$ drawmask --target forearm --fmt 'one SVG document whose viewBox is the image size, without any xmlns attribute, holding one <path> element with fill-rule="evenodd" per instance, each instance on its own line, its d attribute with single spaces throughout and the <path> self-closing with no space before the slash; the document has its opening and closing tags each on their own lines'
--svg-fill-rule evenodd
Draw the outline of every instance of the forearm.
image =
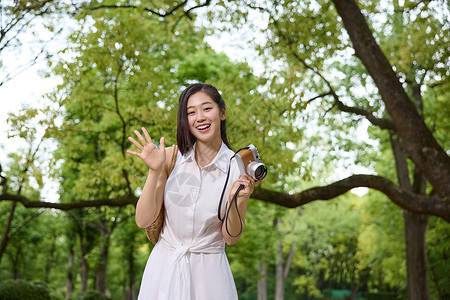
<svg viewBox="0 0 450 300">
<path fill-rule="evenodd" d="M 145 228 L 152 224 L 157 217 L 161 208 L 163 200 L 164 185 L 161 182 L 160 178 L 162 175 L 162 170 L 159 171 L 149 170 L 148 176 L 147 178 L 140 197 L 137 203 L 135 216 L 136 224 L 141 228 Z"/>
<path fill-rule="evenodd" d="M 234 203 L 232 205 L 228 215 L 222 226 L 222 233 L 224 237 L 226 243 L 229 245 L 235 244 L 239 239 L 243 232 L 245 225 L 245 216 L 249 197 L 243 196 L 245 197 L 239 197 L 237 198 L 239 214 Z M 242 230 L 240 233 L 241 227 L 241 221 L 242 223 Z M 231 204 L 231 199 L 227 202 Z M 227 211 L 229 204 L 227 204 Z M 235 237 L 238 233 L 240 234 Z"/>
</svg>

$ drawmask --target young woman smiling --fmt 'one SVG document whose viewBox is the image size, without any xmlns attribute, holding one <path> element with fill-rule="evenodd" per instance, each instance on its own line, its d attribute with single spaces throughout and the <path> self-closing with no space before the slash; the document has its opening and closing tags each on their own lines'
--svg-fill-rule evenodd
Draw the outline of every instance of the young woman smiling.
<svg viewBox="0 0 450 300">
<path fill-rule="evenodd" d="M 149 257 L 143 276 L 138 299 L 196 300 L 225 299 L 237 299 L 237 293 L 225 251 L 225 243 L 230 245 L 237 242 L 241 234 L 237 234 L 244 223 L 247 204 L 256 182 L 247 174 L 241 175 L 235 160 L 229 160 L 235 154 L 230 148 L 226 133 L 226 114 L 225 103 L 217 89 L 209 84 L 198 83 L 188 86 L 179 97 L 177 125 L 177 146 L 176 161 L 173 171 L 169 173 L 169 157 L 173 156 L 174 147 L 166 147 L 162 136 L 159 148 L 154 144 L 148 132 L 142 127 L 143 135 L 135 129 L 138 141 L 130 137 L 130 141 L 138 148 L 139 152 L 127 151 L 143 160 L 149 168 L 147 179 L 136 207 L 136 222 L 139 227 L 146 228 L 156 219 L 163 205 L 165 209 L 164 224 L 160 237 Z M 217 216 L 218 205 L 226 179 L 228 170 L 230 182 L 224 189 L 229 201 L 225 201 L 221 210 L 225 210 L 240 185 L 244 186 L 237 196 L 238 212 L 233 205 L 227 215 L 228 231 L 236 236 L 228 234 L 224 224 Z"/>
</svg>

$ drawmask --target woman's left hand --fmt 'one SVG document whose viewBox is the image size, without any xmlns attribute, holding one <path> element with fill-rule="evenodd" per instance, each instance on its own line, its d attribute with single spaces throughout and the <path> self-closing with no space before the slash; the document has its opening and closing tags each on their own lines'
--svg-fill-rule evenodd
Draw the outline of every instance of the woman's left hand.
<svg viewBox="0 0 450 300">
<path fill-rule="evenodd" d="M 248 199 L 253 192 L 254 191 L 254 187 L 257 182 L 249 175 L 245 173 L 235 181 L 230 191 L 232 197 L 235 194 L 240 185 L 242 185 L 245 187 L 238 193 L 238 198 L 241 198 Z"/>
</svg>

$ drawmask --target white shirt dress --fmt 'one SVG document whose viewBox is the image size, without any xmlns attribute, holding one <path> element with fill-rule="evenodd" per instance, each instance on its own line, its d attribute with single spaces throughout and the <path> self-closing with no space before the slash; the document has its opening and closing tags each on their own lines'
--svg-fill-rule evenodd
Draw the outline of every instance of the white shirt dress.
<svg viewBox="0 0 450 300">
<path fill-rule="evenodd" d="M 230 160 L 234 153 L 223 142 L 221 148 L 211 163 L 200 170 L 195 159 L 195 146 L 183 156 L 178 152 L 175 166 L 166 183 L 164 195 L 165 219 L 160 238 L 151 253 L 143 274 L 138 300 L 227 300 L 238 299 L 236 288 L 227 257 L 225 253 L 225 243 L 222 233 L 222 222 L 218 219 L 217 215 L 220 198 L 226 178 Z M 222 205 L 221 216 L 223 216 L 229 188 L 240 175 L 236 160 L 232 158 L 229 178 Z"/>
</svg>

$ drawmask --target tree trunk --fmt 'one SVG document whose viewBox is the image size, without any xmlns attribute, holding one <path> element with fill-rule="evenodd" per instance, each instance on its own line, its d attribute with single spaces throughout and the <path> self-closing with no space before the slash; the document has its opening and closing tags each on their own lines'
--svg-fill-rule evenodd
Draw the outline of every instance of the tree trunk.
<svg viewBox="0 0 450 300">
<path fill-rule="evenodd" d="M 21 246 L 19 246 L 17 250 L 13 259 L 12 260 L 12 268 L 13 277 L 15 280 L 19 280 L 20 279 L 19 266 L 19 260 L 21 256 L 22 250 Z"/>
<path fill-rule="evenodd" d="M 17 201 L 13 201 L 11 206 L 11 210 L 8 219 L 8 221 L 5 228 L 0 246 L 0 264 L 2 259 L 4 252 L 5 254 L 6 247 L 9 240 L 9 234 L 11 229 L 12 221 L 14 217 L 15 210 L 17 205 Z"/>
<path fill-rule="evenodd" d="M 317 286 L 319 290 L 322 290 L 326 288 L 325 274 L 325 270 L 324 269 L 320 269 L 318 274 L 317 275 Z M 333 274 L 333 271 L 331 271 L 330 274 Z"/>
<path fill-rule="evenodd" d="M 285 283 L 283 275 L 283 265 L 284 261 L 283 254 L 282 248 L 283 250 L 283 241 L 279 239 L 277 251 L 277 254 L 276 275 L 275 298 L 273 299 L 278 300 L 284 300 L 284 289 Z"/>
<path fill-rule="evenodd" d="M 88 288 L 89 272 L 89 265 L 86 258 L 89 253 L 93 249 L 96 238 L 98 235 L 98 227 L 94 226 L 97 225 L 90 223 L 83 220 L 83 215 L 79 210 L 73 214 L 74 227 L 76 226 L 77 231 L 76 231 L 79 241 L 80 256 L 79 261 L 80 268 L 81 286 L 81 292 L 85 292 Z M 96 283 L 94 280 L 94 284 Z"/>
<path fill-rule="evenodd" d="M 46 266 L 45 281 L 45 282 L 49 282 L 49 278 L 50 274 L 55 258 L 55 250 L 56 238 L 54 235 L 52 238 L 52 246 L 51 246 L 49 258 Z"/>
<path fill-rule="evenodd" d="M 351 292 L 350 296 L 350 300 L 356 300 L 357 298 L 357 294 L 359 289 L 360 283 L 361 282 L 357 282 L 356 275 L 356 270 L 357 272 L 356 268 L 350 275 L 351 282 L 350 283 L 350 288 Z"/>
<path fill-rule="evenodd" d="M 284 300 L 284 293 L 286 280 L 288 275 L 293 258 L 295 252 L 295 248 L 293 244 L 290 246 L 290 250 L 285 264 L 284 262 L 283 245 L 283 241 L 281 238 L 278 243 L 277 256 L 276 273 L 275 300 Z M 276 218 L 274 222 L 277 231 L 279 230 L 279 226 L 282 222 Z"/>
<path fill-rule="evenodd" d="M 405 233 L 406 249 L 407 277 L 408 300 L 430 300 L 427 274 L 426 251 L 426 242 L 425 244 L 426 229 L 429 217 L 425 215 L 420 215 L 404 210 Z"/>
<path fill-rule="evenodd" d="M 258 298 L 256 299 L 261 300 L 267 300 L 267 266 L 264 262 L 259 262 L 258 265 L 258 270 L 260 278 L 257 283 Z"/>
<path fill-rule="evenodd" d="M 103 293 L 103 295 L 106 291 L 106 282 L 107 266 L 109 249 L 110 237 L 112 231 L 108 229 L 107 221 L 101 220 L 99 223 L 100 231 L 100 235 L 99 256 L 100 262 L 96 270 L 96 280 L 95 289 Z"/>
<path fill-rule="evenodd" d="M 107 241 L 102 241 L 99 246 L 100 250 L 100 262 L 96 270 L 96 284 L 95 289 L 100 292 L 105 293 L 106 289 L 106 278 L 107 268 L 108 252 L 108 248 Z"/>
<path fill-rule="evenodd" d="M 358 287 L 354 288 L 352 285 L 351 289 L 350 300 L 357 300 Z"/>
<path fill-rule="evenodd" d="M 68 242 L 70 243 L 69 255 L 68 260 L 67 279 L 66 282 L 66 294 L 65 299 L 68 300 L 74 290 L 74 271 L 75 267 L 74 260 L 75 256 L 74 251 L 74 247 L 73 240 L 74 242 L 76 237 L 77 236 L 73 235 L 72 242 Z"/>
<path fill-rule="evenodd" d="M 426 233 L 429 217 L 430 216 L 418 214 L 405 210 L 404 213 L 406 252 L 407 270 L 407 283 L 408 296 L 410 300 L 430 300 L 429 290 L 427 264 L 426 243 Z M 414 179 L 412 189 L 416 194 L 426 194 L 426 180 L 421 171 L 415 167 L 413 179 Z M 423 104 L 420 92 L 420 85 L 416 85 L 412 87 L 414 97 L 419 112 L 423 113 Z"/>
<path fill-rule="evenodd" d="M 370 268 L 366 268 L 364 269 L 359 271 L 358 281 L 357 279 L 356 281 L 356 276 L 351 276 L 351 291 L 350 300 L 354 300 L 358 299 L 358 291 L 361 290 L 367 290 L 367 283 L 369 276 L 370 272 Z M 353 271 L 356 272 L 356 271 L 357 270 Z"/>
<path fill-rule="evenodd" d="M 130 247 L 126 250 L 127 252 L 127 258 L 129 267 L 128 274 L 128 278 L 126 286 L 124 293 L 124 299 L 127 300 L 133 300 L 137 298 L 137 294 L 135 282 L 134 260 L 134 255 L 133 255 L 135 251 L 134 248 L 134 243 L 131 242 L 134 239 L 130 239 Z"/>
<path fill-rule="evenodd" d="M 359 57 L 373 79 L 385 104 L 387 110 L 402 141 L 406 153 L 423 173 L 441 197 L 450 196 L 450 157 L 437 142 L 419 114 L 415 106 L 408 96 L 388 60 L 379 47 L 361 11 L 354 0 L 333 0 L 337 10 L 352 41 L 356 56 Z"/>
<path fill-rule="evenodd" d="M 407 282 L 408 300 L 430 300 L 427 273 L 425 235 L 429 216 L 417 214 L 404 210 L 405 241 L 406 251 Z M 397 176 L 401 187 L 405 189 L 414 190 L 415 193 L 421 194 L 425 193 L 426 183 L 425 179 L 417 168 L 415 171 L 414 178 L 414 186 L 411 185 L 406 158 L 405 154 L 403 150 L 402 143 L 394 138 L 391 141 L 394 154 L 397 172 Z"/>
<path fill-rule="evenodd" d="M 83 254 L 80 258 L 80 265 L 81 283 L 81 291 L 84 292 L 87 290 L 88 276 L 88 269 L 89 269 L 87 261 L 84 255 Z"/>
</svg>

